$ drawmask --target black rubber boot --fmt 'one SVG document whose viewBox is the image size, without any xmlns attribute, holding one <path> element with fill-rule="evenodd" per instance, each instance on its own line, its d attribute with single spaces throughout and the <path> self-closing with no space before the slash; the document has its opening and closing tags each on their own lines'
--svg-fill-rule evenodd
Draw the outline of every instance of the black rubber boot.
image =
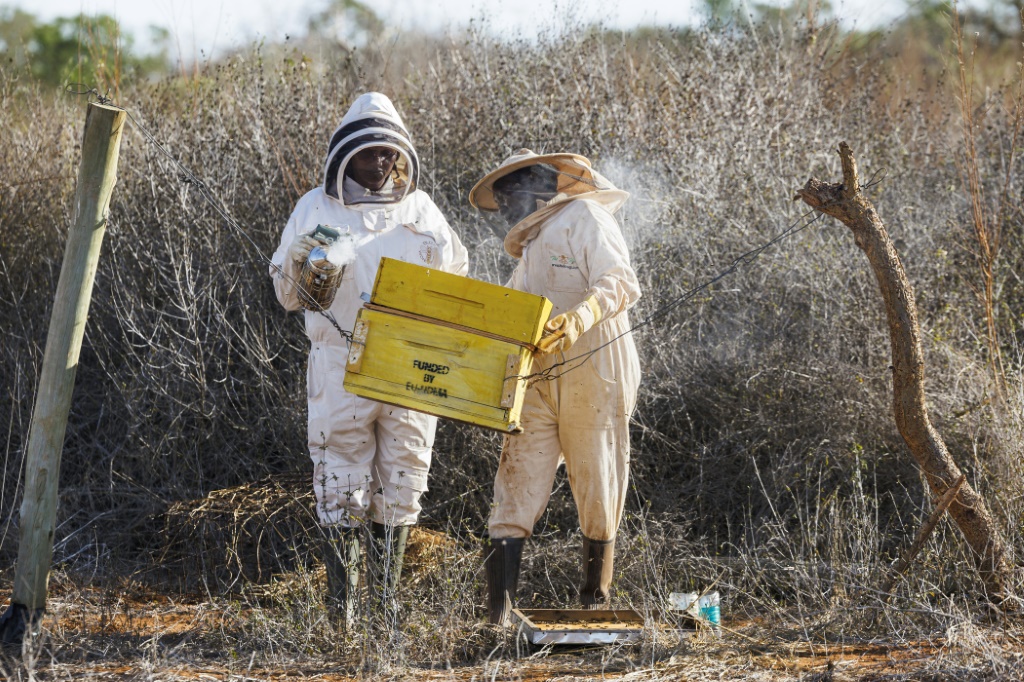
<svg viewBox="0 0 1024 682">
<path fill-rule="evenodd" d="M 333 621 L 345 627 L 350 627 L 354 622 L 357 611 L 360 552 L 360 528 L 349 528 L 338 526 L 324 527 L 324 540 L 323 557 L 326 571 L 327 587 L 325 598 L 325 604 Z"/>
<path fill-rule="evenodd" d="M 580 591 L 580 598 L 583 608 L 593 609 L 608 602 L 614 567 L 614 539 L 605 541 L 592 540 L 584 536 L 583 540 L 582 555 L 583 579 Z"/>
<path fill-rule="evenodd" d="M 484 544 L 486 574 L 488 598 L 488 618 L 490 623 L 505 625 L 509 624 L 517 587 L 523 549 L 525 542 L 525 538 L 489 538 Z"/>
<path fill-rule="evenodd" d="M 395 605 L 410 530 L 410 526 L 393 526 L 372 522 L 370 526 L 371 536 L 367 554 L 368 568 L 368 583 L 370 590 L 371 605 L 375 609 L 381 609 Z"/>
<path fill-rule="evenodd" d="M 24 605 L 12 602 L 0 618 L 0 644 L 10 652 L 20 650 L 26 636 L 33 637 L 38 636 L 40 629 L 40 625 L 45 609 L 32 610 Z"/>
</svg>

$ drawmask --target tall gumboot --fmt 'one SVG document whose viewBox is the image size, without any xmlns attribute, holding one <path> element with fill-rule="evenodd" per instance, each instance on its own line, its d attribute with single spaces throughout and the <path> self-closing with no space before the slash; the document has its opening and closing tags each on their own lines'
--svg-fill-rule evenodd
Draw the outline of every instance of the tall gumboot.
<svg viewBox="0 0 1024 682">
<path fill-rule="evenodd" d="M 525 538 L 490 538 L 484 545 L 488 606 L 488 619 L 490 623 L 501 625 L 509 624 L 517 587 Z"/>
<path fill-rule="evenodd" d="M 615 539 L 602 541 L 592 540 L 584 536 L 582 548 L 582 580 L 580 590 L 580 597 L 582 608 L 591 609 L 607 604 L 610 598 L 611 587 L 614 571 Z"/>
</svg>

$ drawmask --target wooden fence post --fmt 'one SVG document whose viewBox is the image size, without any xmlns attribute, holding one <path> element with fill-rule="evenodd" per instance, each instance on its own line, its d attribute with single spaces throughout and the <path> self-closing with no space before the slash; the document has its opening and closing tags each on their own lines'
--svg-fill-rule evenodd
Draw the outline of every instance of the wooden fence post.
<svg viewBox="0 0 1024 682">
<path fill-rule="evenodd" d="M 126 113 L 117 108 L 91 103 L 87 112 L 73 218 L 69 232 L 49 325 L 41 371 L 26 449 L 24 497 L 20 509 L 20 542 L 11 602 L 0 621 L 0 639 L 4 644 L 20 646 L 26 632 L 45 610 L 48 574 L 52 560 L 60 461 L 77 366 L 114 184 L 120 144 Z"/>
</svg>

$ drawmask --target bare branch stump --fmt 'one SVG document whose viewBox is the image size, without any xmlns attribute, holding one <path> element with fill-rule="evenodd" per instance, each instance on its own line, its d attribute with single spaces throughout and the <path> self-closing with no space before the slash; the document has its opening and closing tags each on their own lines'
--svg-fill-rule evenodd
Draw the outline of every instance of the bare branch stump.
<svg viewBox="0 0 1024 682">
<path fill-rule="evenodd" d="M 961 475 L 957 482 L 944 493 L 937 501 L 935 507 L 919 531 L 914 541 L 895 568 L 890 573 L 883 584 L 880 590 L 884 595 L 883 599 L 888 600 L 889 595 L 897 579 L 905 573 L 932 533 L 963 485 L 966 481 L 966 476 Z"/>
<path fill-rule="evenodd" d="M 891 341 L 894 415 L 898 430 L 924 473 L 934 494 L 941 497 L 962 475 L 941 437 L 931 423 L 926 407 L 924 387 L 924 363 L 916 306 L 913 291 L 894 245 L 872 204 L 861 194 L 856 163 L 850 147 L 843 141 L 839 148 L 843 171 L 843 183 L 834 185 L 811 178 L 794 198 L 802 200 L 816 210 L 837 219 L 852 230 L 856 245 L 865 252 L 878 282 L 885 305 Z M 964 483 L 950 504 L 948 511 L 970 547 L 989 598 L 998 603 L 1009 597 L 1012 584 L 1012 570 L 1006 556 L 1006 547 L 998 528 L 983 499 L 969 483 Z"/>
</svg>

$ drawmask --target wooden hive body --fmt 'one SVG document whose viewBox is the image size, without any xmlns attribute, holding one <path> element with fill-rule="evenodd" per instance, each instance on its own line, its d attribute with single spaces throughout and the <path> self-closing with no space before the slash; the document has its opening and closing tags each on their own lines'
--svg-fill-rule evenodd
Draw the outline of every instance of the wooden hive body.
<svg viewBox="0 0 1024 682">
<path fill-rule="evenodd" d="M 531 372 L 534 344 L 539 340 L 551 310 L 551 303 L 542 297 L 384 257 L 380 263 L 371 300 L 360 312 L 353 333 L 344 384 L 349 393 L 505 432 L 517 432 L 526 383 L 523 377 Z"/>
</svg>

